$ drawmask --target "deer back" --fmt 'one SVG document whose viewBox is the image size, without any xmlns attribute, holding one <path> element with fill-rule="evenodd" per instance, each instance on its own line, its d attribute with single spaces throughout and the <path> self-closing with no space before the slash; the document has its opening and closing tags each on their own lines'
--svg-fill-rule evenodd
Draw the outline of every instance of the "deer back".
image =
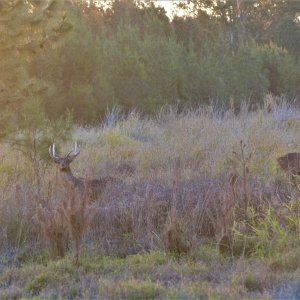
<svg viewBox="0 0 300 300">
<path fill-rule="evenodd" d="M 300 175 L 300 153 L 289 153 L 285 155 L 278 158 L 277 160 L 282 170 L 289 174 L 294 175 Z"/>
</svg>

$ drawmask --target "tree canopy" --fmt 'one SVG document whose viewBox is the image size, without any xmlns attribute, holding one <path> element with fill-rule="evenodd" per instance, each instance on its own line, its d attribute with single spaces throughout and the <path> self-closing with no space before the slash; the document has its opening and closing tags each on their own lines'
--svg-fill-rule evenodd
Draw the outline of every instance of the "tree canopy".
<svg viewBox="0 0 300 300">
<path fill-rule="evenodd" d="M 51 43 L 55 43 L 66 33 L 70 30 L 72 26 L 67 19 L 67 13 L 62 10 L 62 2 L 58 0 L 38 1 L 40 0 L 3 0 L 0 4 L 0 53 L 1 57 L 0 68 L 0 94 L 1 116 L 1 126 L 2 136 L 8 128 L 7 124 L 21 125 L 20 119 L 22 114 L 24 115 L 24 102 L 32 97 L 37 97 L 42 94 L 43 86 L 38 81 L 28 75 L 28 67 L 39 52 L 44 52 L 49 48 Z M 11 121 L 16 120 L 20 121 L 17 124 Z"/>
<path fill-rule="evenodd" d="M 19 119 L 16 125 L 21 126 L 27 108 L 38 103 L 46 118 L 53 121 L 71 113 L 77 123 L 90 124 L 100 121 L 109 107 L 117 105 L 126 110 L 136 108 L 144 113 L 152 113 L 165 104 L 196 105 L 207 103 L 212 100 L 217 100 L 225 105 L 248 99 L 253 102 L 261 102 L 265 94 L 284 95 L 292 99 L 299 97 L 300 75 L 300 27 L 299 23 L 300 1 L 274 0 L 190 0 L 173 3 L 186 11 L 185 16 L 175 16 L 171 21 L 163 8 L 157 7 L 153 1 L 115 0 L 108 3 L 93 1 L 66 1 L 50 0 L 12 1 L 4 0 L 0 7 L 1 37 L 0 100 L 2 107 L 7 107 L 9 112 Z"/>
</svg>

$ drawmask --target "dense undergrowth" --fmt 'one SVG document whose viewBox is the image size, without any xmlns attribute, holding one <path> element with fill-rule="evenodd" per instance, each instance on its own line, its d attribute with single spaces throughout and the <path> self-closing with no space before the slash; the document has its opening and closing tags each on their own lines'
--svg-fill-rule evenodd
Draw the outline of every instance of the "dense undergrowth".
<svg viewBox="0 0 300 300">
<path fill-rule="evenodd" d="M 155 299 L 159 298 L 182 299 L 254 298 L 296 297 L 300 263 L 299 255 L 300 207 L 299 187 L 290 181 L 278 167 L 277 158 L 288 152 L 299 152 L 300 109 L 282 100 L 268 97 L 263 107 L 252 111 L 245 103 L 237 110 L 220 110 L 211 106 L 178 113 L 175 108 L 167 108 L 151 118 L 141 118 L 136 111 L 125 117 L 110 114 L 100 127 L 74 129 L 73 136 L 81 145 L 82 152 L 72 166 L 75 175 L 88 177 L 114 176 L 123 181 L 110 187 L 95 201 L 89 204 L 87 194 L 80 197 L 61 184 L 59 173 L 50 162 L 40 164 L 39 181 L 30 163 L 20 154 L 3 145 L 1 149 L 0 218 L 0 298 L 38 297 Z M 61 153 L 70 151 L 71 144 L 61 145 Z M 73 254 L 78 255 L 74 263 Z M 58 256 L 65 258 L 52 259 Z"/>
</svg>

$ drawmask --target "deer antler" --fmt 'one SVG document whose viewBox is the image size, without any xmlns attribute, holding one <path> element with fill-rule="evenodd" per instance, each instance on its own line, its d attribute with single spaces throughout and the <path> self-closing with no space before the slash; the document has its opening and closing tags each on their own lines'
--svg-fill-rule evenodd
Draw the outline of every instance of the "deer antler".
<svg viewBox="0 0 300 300">
<path fill-rule="evenodd" d="M 72 161 L 74 158 L 80 154 L 80 148 L 77 143 L 77 141 L 75 141 L 74 145 L 74 149 L 67 155 L 68 159 Z"/>
<path fill-rule="evenodd" d="M 54 162 L 59 163 L 61 159 L 66 159 L 70 162 L 77 156 L 78 156 L 80 152 L 80 148 L 77 143 L 77 141 L 75 141 L 74 147 L 66 156 L 62 157 L 62 158 L 56 155 L 55 146 L 55 144 L 51 145 L 49 148 L 49 152 L 50 156 Z"/>
<path fill-rule="evenodd" d="M 57 155 L 56 157 L 55 144 L 51 145 L 49 148 L 49 152 L 50 156 L 54 162 L 57 162 L 55 163 L 59 162 L 59 158 L 60 159 Z"/>
</svg>

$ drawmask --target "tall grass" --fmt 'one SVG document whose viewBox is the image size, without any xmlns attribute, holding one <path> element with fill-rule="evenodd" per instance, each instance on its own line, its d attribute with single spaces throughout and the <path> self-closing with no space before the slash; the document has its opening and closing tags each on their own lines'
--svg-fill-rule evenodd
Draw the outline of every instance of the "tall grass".
<svg viewBox="0 0 300 300">
<path fill-rule="evenodd" d="M 292 199 L 299 199 L 299 191 L 293 187 L 279 170 L 276 159 L 287 152 L 295 152 L 300 151 L 299 139 L 300 117 L 299 107 L 280 99 L 275 99 L 269 96 L 262 107 L 254 108 L 244 103 L 240 107 L 227 110 L 219 109 L 213 105 L 179 112 L 173 107 L 167 107 L 152 117 L 142 117 L 135 111 L 123 117 L 113 112 L 108 115 L 108 120 L 97 127 L 91 128 L 75 127 L 73 136 L 81 145 L 81 154 L 72 165 L 74 174 L 88 178 L 92 177 L 113 176 L 123 179 L 123 183 L 107 189 L 97 201 L 88 205 L 93 207 L 93 215 L 87 234 L 79 239 L 87 247 L 95 248 L 102 252 L 124 256 L 141 251 L 156 249 L 179 252 L 191 252 L 205 238 L 211 238 L 221 251 L 243 254 L 253 250 L 250 246 L 251 236 L 262 237 L 256 226 L 269 232 L 269 228 L 278 227 L 270 216 L 268 226 L 260 221 L 270 208 L 276 211 L 276 218 L 283 214 L 290 215 L 285 205 Z M 0 170 L 2 174 L 0 185 L 0 250 L 7 259 L 17 252 L 43 248 L 48 241 L 40 224 L 35 206 L 37 187 L 32 168 L 26 160 L 7 146 L 2 146 L 0 156 Z M 65 188 L 61 185 L 58 172 L 52 164 L 44 164 L 42 173 L 42 193 L 46 196 L 49 183 L 55 187 L 54 200 L 59 201 L 59 195 Z M 62 150 L 67 152 L 71 144 L 62 145 Z M 244 146 L 241 158 L 241 142 Z M 252 211 L 251 219 L 248 212 Z"/>
</svg>

